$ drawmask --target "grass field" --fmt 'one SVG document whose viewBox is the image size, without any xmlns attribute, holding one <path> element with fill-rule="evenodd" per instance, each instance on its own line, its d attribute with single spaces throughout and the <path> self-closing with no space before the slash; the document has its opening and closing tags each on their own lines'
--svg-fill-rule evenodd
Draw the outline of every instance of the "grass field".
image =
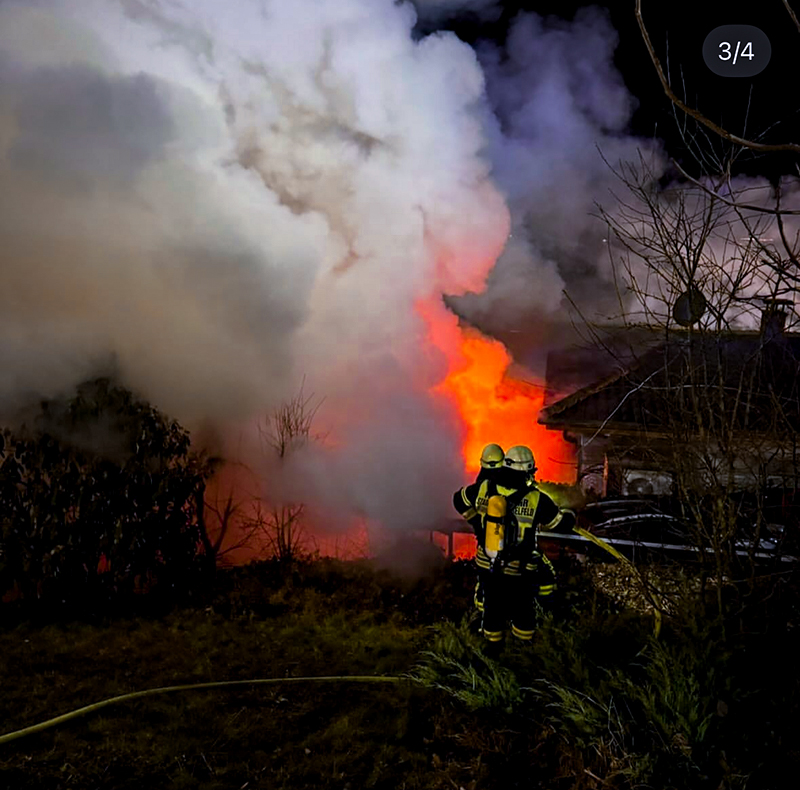
<svg viewBox="0 0 800 790">
<path fill-rule="evenodd" d="M 771 788 L 784 771 L 796 771 L 799 755 L 791 735 L 798 706 L 794 631 L 760 634 L 758 656 L 749 642 L 721 642 L 711 626 L 704 632 L 672 623 L 658 642 L 651 640 L 652 619 L 623 612 L 579 578 L 571 578 L 555 615 L 544 618 L 533 645 L 510 644 L 497 662 L 487 659 L 468 625 L 473 569 L 466 563 L 443 564 L 421 579 L 400 578 L 362 563 L 321 560 L 287 570 L 266 563 L 221 573 L 218 592 L 201 606 L 160 610 L 153 604 L 130 614 L 48 622 L 41 614 L 24 620 L 7 606 L 0 641 L 2 732 L 13 731 L 107 697 L 161 686 L 258 678 L 372 675 L 401 677 L 398 683 L 310 682 L 169 693 L 114 705 L 49 730 L 0 745 L 0 788 L 204 788 L 408 788 L 603 788 L 608 787 Z M 767 672 L 752 673 L 762 659 L 771 661 Z M 775 674 L 785 670 L 792 674 L 780 685 Z"/>
</svg>

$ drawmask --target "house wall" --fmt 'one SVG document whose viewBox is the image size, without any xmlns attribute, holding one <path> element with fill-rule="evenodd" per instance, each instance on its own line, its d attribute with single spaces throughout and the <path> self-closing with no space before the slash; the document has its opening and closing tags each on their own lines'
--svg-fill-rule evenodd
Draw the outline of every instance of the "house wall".
<svg viewBox="0 0 800 790">
<path fill-rule="evenodd" d="M 612 433 L 595 435 L 595 433 L 573 434 L 571 438 L 577 446 L 578 482 L 584 492 L 593 492 L 599 496 L 670 496 L 673 492 L 673 476 L 669 461 L 674 451 L 674 445 L 666 439 L 646 440 L 632 436 Z M 752 489 L 759 485 L 767 488 L 791 490 L 800 490 L 800 454 L 793 444 L 758 443 L 754 440 L 737 448 L 732 473 L 732 479 L 728 480 L 722 450 L 704 448 L 703 461 L 697 463 L 696 480 L 709 486 L 720 483 L 735 489 Z M 708 463 L 717 465 L 713 471 L 708 468 Z"/>
</svg>

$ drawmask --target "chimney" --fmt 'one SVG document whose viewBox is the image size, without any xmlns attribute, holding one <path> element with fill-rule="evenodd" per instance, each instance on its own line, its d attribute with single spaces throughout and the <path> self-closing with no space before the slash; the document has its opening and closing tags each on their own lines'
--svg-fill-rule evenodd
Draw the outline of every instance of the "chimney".
<svg viewBox="0 0 800 790">
<path fill-rule="evenodd" d="M 765 305 L 762 311 L 761 320 L 760 331 L 765 340 L 769 340 L 783 334 L 785 329 L 787 316 L 786 307 L 792 304 L 791 300 L 771 299 L 764 299 Z"/>
</svg>

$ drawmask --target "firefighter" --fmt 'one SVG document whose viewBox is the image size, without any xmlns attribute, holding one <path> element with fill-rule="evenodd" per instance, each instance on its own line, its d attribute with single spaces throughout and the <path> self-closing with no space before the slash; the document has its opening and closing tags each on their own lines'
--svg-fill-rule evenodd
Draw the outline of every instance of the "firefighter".
<svg viewBox="0 0 800 790">
<path fill-rule="evenodd" d="M 459 490 L 454 497 L 454 505 L 456 509 L 468 522 L 472 528 L 479 546 L 483 543 L 482 530 L 482 515 L 474 505 L 480 485 L 485 481 L 493 479 L 502 468 L 505 455 L 503 448 L 498 444 L 490 443 L 483 448 L 480 458 L 480 469 L 474 483 Z M 480 575 L 479 574 L 474 593 L 474 604 L 477 610 L 482 613 L 483 609 L 483 592 Z"/>
<path fill-rule="evenodd" d="M 511 634 L 524 642 L 532 639 L 535 623 L 535 598 L 550 596 L 555 588 L 555 576 L 550 563 L 538 550 L 536 530 L 550 530 L 561 524 L 566 527 L 574 516 L 571 512 L 559 509 L 552 499 L 538 489 L 535 483 L 535 459 L 529 447 L 516 446 L 509 449 L 505 455 L 503 465 L 493 477 L 475 486 L 468 486 L 457 493 L 454 501 L 459 512 L 469 511 L 470 506 L 481 518 L 476 563 L 484 593 L 482 632 L 495 654 L 501 648 L 507 622 L 511 622 Z"/>
</svg>

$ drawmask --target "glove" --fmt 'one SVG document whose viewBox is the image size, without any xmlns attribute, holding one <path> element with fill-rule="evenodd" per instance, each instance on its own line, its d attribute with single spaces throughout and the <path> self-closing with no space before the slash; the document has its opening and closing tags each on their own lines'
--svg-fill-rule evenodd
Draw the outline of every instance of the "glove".
<svg viewBox="0 0 800 790">
<path fill-rule="evenodd" d="M 573 531 L 577 523 L 577 517 L 574 511 L 567 509 L 561 509 L 561 518 L 557 525 L 559 531 L 563 533 L 569 531 Z"/>
</svg>

